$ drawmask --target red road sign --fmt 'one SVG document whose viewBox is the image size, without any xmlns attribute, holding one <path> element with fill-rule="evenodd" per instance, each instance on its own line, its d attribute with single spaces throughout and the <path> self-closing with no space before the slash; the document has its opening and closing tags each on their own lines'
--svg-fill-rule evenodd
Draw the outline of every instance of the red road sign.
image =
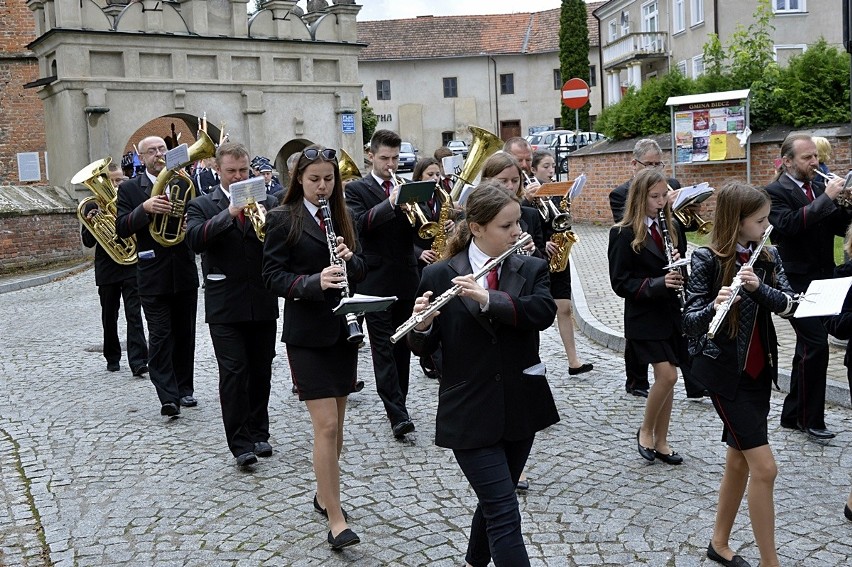
<svg viewBox="0 0 852 567">
<path fill-rule="evenodd" d="M 564 83 L 561 90 L 562 99 L 562 103 L 569 108 L 577 110 L 581 108 L 588 102 L 589 98 L 590 89 L 587 83 L 583 80 L 579 78 L 572 78 Z"/>
</svg>

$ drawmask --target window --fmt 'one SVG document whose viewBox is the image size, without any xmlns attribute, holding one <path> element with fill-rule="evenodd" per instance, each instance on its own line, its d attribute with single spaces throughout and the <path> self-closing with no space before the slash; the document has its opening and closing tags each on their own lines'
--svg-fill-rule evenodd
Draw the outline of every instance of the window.
<svg viewBox="0 0 852 567">
<path fill-rule="evenodd" d="M 622 36 L 627 36 L 630 32 L 630 25 L 629 12 L 623 11 L 621 15 L 621 32 Z"/>
<path fill-rule="evenodd" d="M 589 87 L 595 87 L 597 83 L 596 80 L 596 66 L 592 65 L 590 66 L 589 67 L 589 78 L 588 83 Z"/>
<path fill-rule="evenodd" d="M 554 90 L 560 90 L 563 83 L 561 76 L 561 69 L 553 69 L 553 80 Z"/>
<path fill-rule="evenodd" d="M 689 76 L 688 75 L 688 67 L 687 62 L 686 60 L 682 60 L 677 63 L 677 69 L 680 74 L 685 77 Z"/>
<path fill-rule="evenodd" d="M 377 96 L 377 100 L 391 100 L 390 80 L 377 80 L 376 83 Z"/>
<path fill-rule="evenodd" d="M 684 4 L 685 0 L 673 0 L 673 23 L 674 33 L 685 31 L 685 6 Z"/>
<path fill-rule="evenodd" d="M 453 140 L 454 138 L 454 132 L 452 131 L 443 131 L 441 134 L 442 146 L 447 146 L 449 142 Z"/>
<path fill-rule="evenodd" d="M 704 0 L 691 0 L 691 25 L 694 26 L 704 22 Z"/>
<path fill-rule="evenodd" d="M 457 77 L 444 77 L 443 80 L 443 94 L 444 98 L 454 98 L 458 97 Z"/>
<path fill-rule="evenodd" d="M 697 78 L 704 74 L 704 66 L 703 55 L 699 55 L 692 58 L 692 64 L 693 78 Z"/>
<path fill-rule="evenodd" d="M 799 13 L 806 12 L 806 0 L 774 0 L 774 13 Z"/>
<path fill-rule="evenodd" d="M 657 2 L 653 1 L 645 4 L 642 7 L 642 32 L 654 32 L 658 31 L 658 11 Z"/>
<path fill-rule="evenodd" d="M 807 44 L 794 44 L 780 45 L 773 45 L 774 57 L 775 61 L 781 66 L 784 67 L 788 65 L 791 58 L 800 55 L 807 50 Z"/>
<path fill-rule="evenodd" d="M 609 33 L 609 41 L 612 42 L 618 39 L 618 31 L 617 24 L 616 20 L 611 20 L 608 25 Z"/>
<path fill-rule="evenodd" d="M 514 94 L 514 78 L 513 74 L 500 74 L 500 90 L 501 94 Z"/>
</svg>

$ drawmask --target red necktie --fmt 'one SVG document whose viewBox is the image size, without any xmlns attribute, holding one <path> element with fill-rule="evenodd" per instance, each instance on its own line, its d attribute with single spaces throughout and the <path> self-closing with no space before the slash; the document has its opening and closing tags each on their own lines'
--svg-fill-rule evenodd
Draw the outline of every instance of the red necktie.
<svg viewBox="0 0 852 567">
<path fill-rule="evenodd" d="M 391 193 L 392 188 L 392 184 L 390 180 L 385 180 L 382 185 L 387 196 L 389 197 Z"/>
<path fill-rule="evenodd" d="M 238 218 L 241 228 L 244 228 L 245 222 L 245 214 L 243 210 L 240 210 L 238 217 Z"/>
<path fill-rule="evenodd" d="M 662 238 L 657 228 L 657 223 L 653 222 L 650 226 L 651 235 L 654 240 L 661 251 L 665 251 Z"/>
<path fill-rule="evenodd" d="M 488 272 L 486 278 L 486 282 L 488 289 L 497 290 L 499 286 L 498 273 L 498 266 L 495 266 Z"/>
<path fill-rule="evenodd" d="M 805 181 L 803 185 L 803 188 L 809 201 L 812 202 L 814 201 L 814 195 L 811 186 L 810 182 Z"/>
<path fill-rule="evenodd" d="M 320 209 L 318 209 L 315 215 L 321 229 L 325 232 L 325 224 L 324 219 L 322 213 Z"/>
<path fill-rule="evenodd" d="M 748 251 L 743 251 L 745 252 L 738 251 L 737 253 L 738 259 L 741 265 L 746 265 L 750 259 L 751 255 L 751 251 L 750 250 Z"/>
</svg>

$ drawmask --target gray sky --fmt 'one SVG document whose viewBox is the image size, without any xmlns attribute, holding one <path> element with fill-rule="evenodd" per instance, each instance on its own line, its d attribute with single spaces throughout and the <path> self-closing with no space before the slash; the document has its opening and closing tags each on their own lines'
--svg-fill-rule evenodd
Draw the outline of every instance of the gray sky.
<svg viewBox="0 0 852 567">
<path fill-rule="evenodd" d="M 446 16 L 457 15 L 492 14 L 519 12 L 534 12 L 556 8 L 561 5 L 561 0 L 524 0 L 520 2 L 513 2 L 502 0 L 359 0 L 355 2 L 363 6 L 357 17 L 358 21 L 411 18 L 424 15 Z"/>
</svg>

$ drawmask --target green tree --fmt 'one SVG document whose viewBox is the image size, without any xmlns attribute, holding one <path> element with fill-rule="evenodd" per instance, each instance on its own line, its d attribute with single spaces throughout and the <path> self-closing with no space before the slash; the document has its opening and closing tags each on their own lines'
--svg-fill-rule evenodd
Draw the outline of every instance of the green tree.
<svg viewBox="0 0 852 567">
<path fill-rule="evenodd" d="M 595 128 L 613 139 L 621 139 L 669 132 L 671 127 L 670 120 L 670 110 L 666 103 L 669 97 L 694 93 L 695 83 L 675 70 L 659 78 L 648 81 L 638 90 L 631 87 L 619 103 L 605 108 L 598 117 Z"/>
<path fill-rule="evenodd" d="M 371 139 L 378 123 L 378 119 L 374 111 L 370 105 L 368 97 L 363 97 L 361 101 L 362 127 L 363 143 L 367 144 Z"/>
<path fill-rule="evenodd" d="M 753 82 L 762 78 L 767 68 L 771 65 L 775 65 L 774 60 L 772 33 L 775 29 L 772 23 L 774 16 L 771 5 L 769 0 L 759 0 L 754 16 L 754 21 L 745 29 L 740 23 L 732 34 L 728 50 L 728 56 L 730 60 L 729 72 L 735 88 L 750 88 Z"/>
<path fill-rule="evenodd" d="M 812 45 L 803 53 L 791 59 L 788 66 L 780 76 L 777 85 L 777 95 L 782 103 L 777 106 L 778 114 L 783 123 L 798 127 L 821 123 L 846 122 L 850 121 L 849 94 L 850 76 L 849 55 L 828 44 L 823 37 L 817 43 Z"/>
<path fill-rule="evenodd" d="M 571 78 L 581 78 L 589 82 L 589 62 L 588 57 L 589 47 L 586 3 L 582 0 L 562 0 L 560 18 L 560 72 L 563 82 Z M 561 122 L 563 127 L 573 129 L 575 123 L 574 112 L 560 103 L 561 111 Z M 579 120 L 581 125 L 589 124 L 589 114 L 590 104 L 587 104 L 579 110 Z"/>
</svg>

